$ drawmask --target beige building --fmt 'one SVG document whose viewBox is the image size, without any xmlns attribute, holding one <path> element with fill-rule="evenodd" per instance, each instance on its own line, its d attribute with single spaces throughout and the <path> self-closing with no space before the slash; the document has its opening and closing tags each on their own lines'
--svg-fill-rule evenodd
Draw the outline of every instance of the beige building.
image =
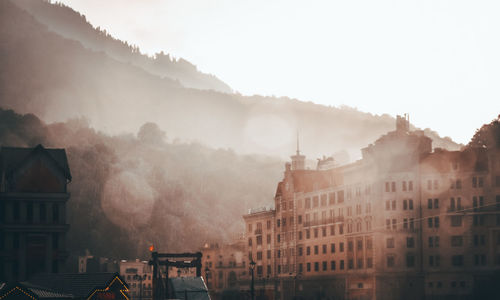
<svg viewBox="0 0 500 300">
<path fill-rule="evenodd" d="M 201 250 L 202 254 L 202 276 L 208 288 L 212 299 L 239 299 L 240 295 L 247 293 L 249 289 L 247 256 L 245 251 L 246 249 L 243 239 L 238 239 L 235 243 L 222 245 L 216 244 L 205 244 Z"/>
<path fill-rule="evenodd" d="M 151 266 L 149 266 L 147 261 L 141 261 L 137 259 L 134 261 L 130 261 L 122 260 L 120 263 L 120 275 L 127 283 L 129 287 L 129 295 L 132 300 L 151 300 L 153 296 L 152 293 L 152 270 Z"/>
<path fill-rule="evenodd" d="M 498 150 L 474 149 L 455 151 L 432 149 L 432 141 L 420 131 L 410 131 L 408 119 L 397 116 L 396 131 L 389 132 L 362 150 L 362 160 L 343 166 L 336 166 L 332 159 L 319 160 L 317 170 L 305 169 L 305 157 L 298 151 L 286 165 L 283 180 L 278 183 L 275 199 L 275 211 L 255 211 L 245 216 L 248 257 L 262 267 L 261 272 L 276 285 L 275 298 L 288 299 L 298 298 L 323 299 L 430 299 L 456 298 L 472 299 L 489 295 L 497 296 L 493 283 L 500 277 L 500 167 Z M 271 239 L 266 238 L 269 233 L 273 233 Z M 272 227 L 266 227 L 270 220 Z"/>
</svg>

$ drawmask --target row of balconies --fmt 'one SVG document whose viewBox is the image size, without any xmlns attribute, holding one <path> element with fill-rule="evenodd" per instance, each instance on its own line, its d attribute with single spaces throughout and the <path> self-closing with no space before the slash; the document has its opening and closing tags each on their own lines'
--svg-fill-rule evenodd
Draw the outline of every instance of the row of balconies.
<svg viewBox="0 0 500 300">
<path fill-rule="evenodd" d="M 304 221 L 303 223 L 303 227 L 307 227 L 323 225 L 327 225 L 340 222 L 344 222 L 344 216 L 338 216 L 336 217 L 329 217 L 325 219 L 309 221 Z"/>
</svg>

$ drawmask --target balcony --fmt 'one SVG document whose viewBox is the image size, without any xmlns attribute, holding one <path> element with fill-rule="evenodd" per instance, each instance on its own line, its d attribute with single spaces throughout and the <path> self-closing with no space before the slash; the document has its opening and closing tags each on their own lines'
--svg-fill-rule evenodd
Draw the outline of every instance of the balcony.
<svg viewBox="0 0 500 300">
<path fill-rule="evenodd" d="M 255 235 L 262 235 L 262 229 L 256 229 L 254 232 Z"/>
<path fill-rule="evenodd" d="M 331 225 L 337 223 L 342 223 L 344 222 L 344 218 L 343 216 L 339 216 L 337 217 L 330 217 L 322 220 L 318 220 L 308 221 L 303 222 L 303 227 L 321 226 L 324 225 Z"/>
</svg>

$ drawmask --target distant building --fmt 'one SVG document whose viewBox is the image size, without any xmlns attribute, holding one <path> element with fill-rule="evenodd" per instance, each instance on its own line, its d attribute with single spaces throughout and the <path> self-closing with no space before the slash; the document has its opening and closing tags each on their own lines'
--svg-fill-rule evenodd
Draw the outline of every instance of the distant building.
<svg viewBox="0 0 500 300">
<path fill-rule="evenodd" d="M 246 261 L 247 257 L 245 253 L 246 248 L 244 240 L 239 240 L 234 243 L 221 245 L 217 244 L 207 244 L 201 249 L 202 255 L 202 276 L 210 292 L 212 299 L 241 299 L 241 295 L 249 296 L 249 280 L 248 265 Z"/>
<path fill-rule="evenodd" d="M 317 170 L 304 169 L 303 157 L 298 151 L 286 165 L 283 180 L 278 183 L 274 200 L 276 209 L 271 211 L 252 211 L 245 216 L 248 260 L 257 262 L 256 276 L 268 277 L 276 286 L 275 299 L 458 299 L 500 299 L 500 289 L 494 284 L 500 282 L 500 149 L 468 148 L 461 151 L 432 150 L 432 141 L 420 131 L 410 131 L 408 119 L 397 116 L 396 129 L 379 138 L 374 144 L 362 149 L 362 160 L 338 167 L 331 159 L 319 160 Z"/>
<path fill-rule="evenodd" d="M 153 296 L 152 279 L 152 269 L 149 265 L 147 261 L 142 261 L 138 260 L 132 261 L 121 260 L 120 265 L 120 274 L 123 279 L 128 283 L 129 289 L 129 295 L 131 300 L 151 300 Z"/>
<path fill-rule="evenodd" d="M 0 279 L 7 281 L 23 281 L 38 273 L 56 273 L 65 269 L 65 261 L 68 256 L 65 240 L 69 226 L 66 222 L 66 202 L 70 196 L 67 190 L 67 185 L 72 180 L 66 154 L 64 149 L 47 149 L 39 145 L 34 148 L 23 148 L 1 147 L 0 152 Z"/>
</svg>

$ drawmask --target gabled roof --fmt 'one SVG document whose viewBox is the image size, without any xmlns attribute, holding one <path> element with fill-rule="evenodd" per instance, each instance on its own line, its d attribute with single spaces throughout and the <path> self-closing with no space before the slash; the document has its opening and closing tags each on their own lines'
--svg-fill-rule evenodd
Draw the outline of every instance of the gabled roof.
<svg viewBox="0 0 500 300">
<path fill-rule="evenodd" d="M 207 288 L 204 281 L 201 277 L 179 277 L 175 278 L 171 278 L 169 281 L 171 286 L 173 290 L 173 296 L 177 299 L 204 300 L 210 300 Z M 187 298 L 184 297 L 187 295 Z"/>
<path fill-rule="evenodd" d="M 39 286 L 63 293 L 72 295 L 76 298 L 86 298 L 96 289 L 104 288 L 110 285 L 116 277 L 120 278 L 118 273 L 74 273 L 50 274 L 38 274 L 31 278 L 26 284 L 29 284 Z M 127 284 L 120 279 L 124 286 L 128 288 Z"/>
<path fill-rule="evenodd" d="M 22 165 L 26 160 L 32 156 L 42 153 L 46 154 L 56 165 L 61 171 L 65 175 L 66 179 L 71 180 L 71 175 L 65 149 L 51 149 L 45 148 L 40 144 L 33 148 L 9 147 L 0 147 L 0 172 L 5 172 L 6 176 L 10 174 Z"/>
<path fill-rule="evenodd" d="M 67 299 L 74 299 L 73 295 L 67 294 L 62 293 L 51 290 L 44 287 L 35 286 L 28 283 L 17 283 L 15 284 L 0 284 L 0 299 L 9 299 L 10 295 L 18 294 L 22 294 L 26 295 L 30 298 L 39 299 L 58 299 L 62 300 Z"/>
</svg>

